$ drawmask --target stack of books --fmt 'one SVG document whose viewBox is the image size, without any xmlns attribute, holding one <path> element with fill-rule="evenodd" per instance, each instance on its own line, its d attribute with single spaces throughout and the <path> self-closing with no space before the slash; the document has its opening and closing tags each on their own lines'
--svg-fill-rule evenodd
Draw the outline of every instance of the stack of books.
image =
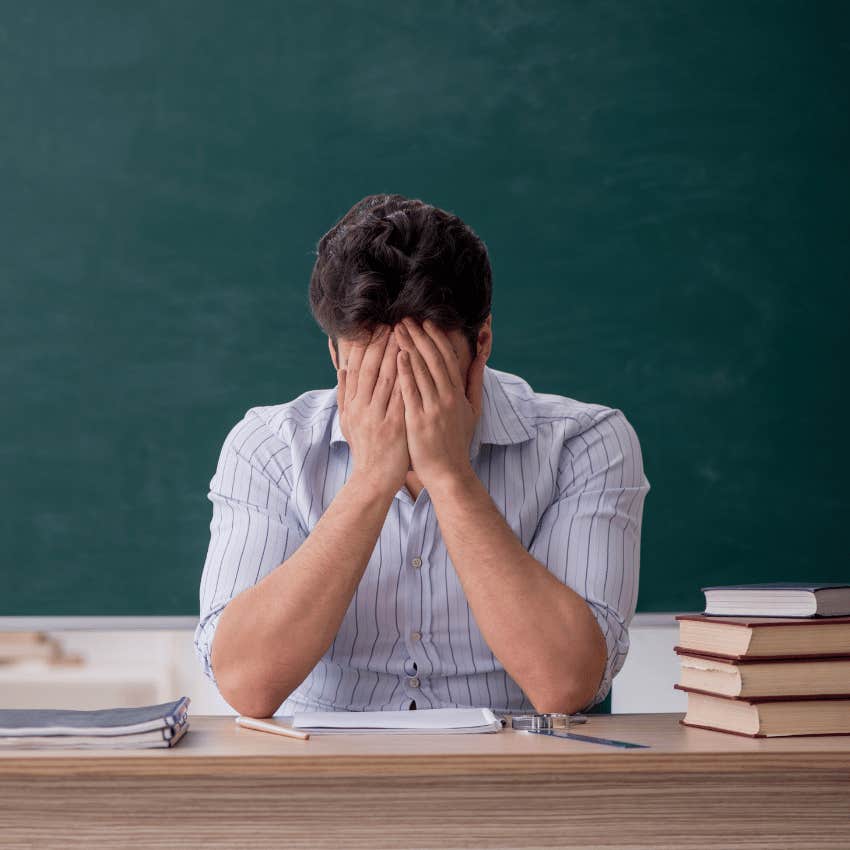
<svg viewBox="0 0 850 850">
<path fill-rule="evenodd" d="M 775 583 L 703 588 L 707 600 L 704 614 L 678 615 L 679 641 L 675 649 L 681 664 L 680 681 L 674 687 L 687 693 L 687 711 L 682 724 L 755 737 L 850 734 L 850 584 Z"/>
<path fill-rule="evenodd" d="M 184 696 L 177 700 L 161 704 L 135 707 L 92 710 L 36 709 L 0 709 L 0 748 L 87 748 L 110 749 L 171 748 L 182 738 L 189 728 L 188 709 L 190 699 Z"/>
</svg>

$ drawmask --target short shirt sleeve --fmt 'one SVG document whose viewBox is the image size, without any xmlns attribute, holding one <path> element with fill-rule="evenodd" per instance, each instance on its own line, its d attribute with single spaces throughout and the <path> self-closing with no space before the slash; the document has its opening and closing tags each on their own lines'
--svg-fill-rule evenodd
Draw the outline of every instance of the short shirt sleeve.
<svg viewBox="0 0 850 850">
<path fill-rule="evenodd" d="M 212 641 L 220 616 L 229 601 L 259 581 L 293 554 L 308 535 L 298 514 L 291 488 L 293 464 L 288 443 L 253 408 L 231 429 L 223 444 L 215 473 L 210 482 L 208 498 L 212 503 L 209 544 L 200 582 L 200 618 L 194 634 L 194 646 L 204 673 L 217 685 L 211 662 Z"/>
<path fill-rule="evenodd" d="M 607 649 L 607 661 L 595 695 L 584 710 L 604 700 L 611 688 L 613 678 L 623 666 L 629 649 L 628 626 L 635 612 L 637 602 L 643 505 L 650 486 L 644 474 L 640 445 L 634 429 L 620 410 L 605 407 L 584 431 L 565 440 L 557 473 L 559 492 L 554 502 L 544 511 L 529 549 L 532 555 L 587 602 L 605 638 Z"/>
</svg>

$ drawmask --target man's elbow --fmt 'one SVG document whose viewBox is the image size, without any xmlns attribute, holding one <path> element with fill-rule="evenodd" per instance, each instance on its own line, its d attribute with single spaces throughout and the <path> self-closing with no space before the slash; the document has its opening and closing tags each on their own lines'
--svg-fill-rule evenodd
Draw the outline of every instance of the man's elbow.
<svg viewBox="0 0 850 850">
<path fill-rule="evenodd" d="M 585 680 L 584 686 L 578 685 L 567 690 L 553 691 L 531 700 L 536 713 L 554 713 L 575 714 L 588 707 L 597 692 L 601 679 L 590 687 Z"/>
<path fill-rule="evenodd" d="M 584 665 L 578 666 L 567 674 L 559 677 L 558 685 L 538 695 L 537 699 L 531 699 L 537 713 L 559 713 L 574 714 L 589 706 L 601 686 L 608 662 L 607 649 L 603 639 L 602 650 L 597 646 Z"/>
<path fill-rule="evenodd" d="M 216 679 L 219 691 L 224 700 L 240 715 L 259 718 L 272 716 L 284 701 L 287 695 L 282 696 L 260 687 L 255 683 L 245 680 L 237 674 L 217 674 Z"/>
<path fill-rule="evenodd" d="M 239 714 L 252 717 L 271 717 L 289 695 L 289 690 L 282 692 L 280 688 L 271 688 L 259 682 L 256 676 L 252 675 L 244 663 L 225 663 L 221 652 L 215 652 L 222 647 L 217 645 L 214 637 L 210 660 L 217 687 L 222 698 Z"/>
<path fill-rule="evenodd" d="M 256 718 L 265 718 L 272 717 L 279 707 L 282 702 L 259 702 L 252 700 L 248 695 L 244 702 L 242 697 L 234 698 L 228 697 L 222 694 L 227 702 L 239 715 Z"/>
</svg>

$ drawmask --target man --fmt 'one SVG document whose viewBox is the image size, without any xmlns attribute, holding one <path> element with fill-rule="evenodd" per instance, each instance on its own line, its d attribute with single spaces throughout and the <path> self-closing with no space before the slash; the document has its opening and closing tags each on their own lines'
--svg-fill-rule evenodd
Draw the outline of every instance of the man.
<svg viewBox="0 0 850 850">
<path fill-rule="evenodd" d="M 335 389 L 307 391 L 288 403 L 251 408 L 227 435 L 209 492 L 213 507 L 210 542 L 201 582 L 201 615 L 194 641 L 204 670 L 234 710 L 254 717 L 308 710 L 379 710 L 484 705 L 496 711 L 577 712 L 604 700 L 629 648 L 628 626 L 636 607 L 642 510 L 648 486 L 636 433 L 619 409 L 534 391 L 521 377 L 485 366 L 492 349 L 491 271 L 484 243 L 458 218 L 433 206 L 398 195 L 372 195 L 357 204 L 320 240 L 310 286 L 310 308 L 325 333 L 338 380 Z"/>
</svg>

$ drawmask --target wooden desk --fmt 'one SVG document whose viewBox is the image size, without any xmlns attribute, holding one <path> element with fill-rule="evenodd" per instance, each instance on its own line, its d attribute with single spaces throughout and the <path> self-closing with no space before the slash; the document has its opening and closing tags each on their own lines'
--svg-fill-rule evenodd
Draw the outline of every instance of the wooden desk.
<svg viewBox="0 0 850 850">
<path fill-rule="evenodd" d="M 623 847 L 679 850 L 691 847 L 845 849 L 850 845 L 850 736 L 758 740 L 680 726 L 681 714 L 593 715 L 577 732 L 650 744 L 652 748 L 628 750 L 507 730 L 495 734 L 429 735 L 315 735 L 306 742 L 238 728 L 231 717 L 191 717 L 189 733 L 173 751 L 0 751 L 0 845 L 4 848 L 241 848 L 461 848 Z"/>
</svg>

